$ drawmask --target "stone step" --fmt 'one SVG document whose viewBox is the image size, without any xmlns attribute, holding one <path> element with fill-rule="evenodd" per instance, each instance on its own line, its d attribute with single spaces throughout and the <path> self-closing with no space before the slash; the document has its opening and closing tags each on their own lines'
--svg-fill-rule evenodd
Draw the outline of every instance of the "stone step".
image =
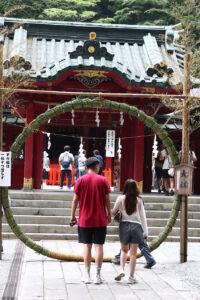
<svg viewBox="0 0 200 300">
<path fill-rule="evenodd" d="M 11 206 L 14 207 L 28 207 L 45 208 L 71 208 L 72 204 L 72 201 L 60 200 L 24 200 L 12 199 L 11 202 Z"/>
<path fill-rule="evenodd" d="M 12 210 L 17 223 L 22 227 L 22 229 L 26 234 L 34 239 L 77 239 L 77 227 L 70 227 L 69 225 L 73 193 L 64 191 L 34 191 L 30 192 L 10 190 L 9 193 L 11 200 Z M 167 223 L 172 208 L 174 197 L 168 197 L 162 194 L 152 194 L 154 193 L 142 195 L 145 206 L 150 239 L 157 237 Z M 189 197 L 188 214 L 188 222 L 189 232 L 188 230 L 189 241 L 200 241 L 200 204 L 199 197 L 191 196 Z M 118 224 L 112 221 L 108 228 L 107 240 L 119 240 L 118 233 Z M 166 240 L 173 241 L 179 241 L 180 231 L 180 220 L 178 219 L 172 231 Z M 15 237 L 8 225 L 4 216 L 3 221 L 3 238 L 11 238 Z M 111 193 L 112 207 L 119 193 Z"/>
<path fill-rule="evenodd" d="M 68 201 L 66 200 L 72 201 L 73 196 L 73 192 L 63 191 L 53 191 L 49 192 L 43 191 L 37 191 L 29 192 L 18 190 L 9 190 L 9 194 L 11 198 L 11 199 L 28 200 L 55 200 Z M 143 201 L 146 203 L 172 203 L 174 198 L 171 196 L 168 197 L 163 194 L 152 193 L 150 194 L 142 194 Z M 189 196 L 189 204 L 199 204 L 199 197 L 197 196 Z M 113 192 L 110 194 L 112 202 L 113 201 L 117 200 L 115 199 L 122 193 L 116 193 Z"/>
<path fill-rule="evenodd" d="M 68 234 L 70 233 L 77 234 L 77 226 L 71 227 L 68 225 L 54 225 L 40 224 L 42 225 L 34 224 L 20 224 L 20 226 L 25 233 L 59 233 Z M 161 232 L 163 229 L 163 227 L 150 227 L 148 228 L 149 232 L 149 236 L 155 235 L 158 236 Z M 188 235 L 192 237 L 200 237 L 200 228 L 189 228 L 188 231 Z M 119 227 L 118 226 L 114 226 L 108 225 L 107 230 L 108 234 L 117 235 L 118 235 L 118 231 Z M 180 229 L 175 227 L 174 227 L 169 235 L 180 236 Z M 11 232 L 11 229 L 8 224 L 3 224 L 2 226 L 2 230 L 4 233 L 9 232 Z"/>
<path fill-rule="evenodd" d="M 69 226 L 71 225 L 60 225 L 40 224 L 42 225 L 34 224 L 20 224 L 20 226 L 24 233 L 63 233 L 65 234 L 70 233 L 77 234 L 77 226 L 71 227 Z M 118 232 L 119 226 L 111 226 L 111 225 L 107 227 L 107 230 L 108 234 L 118 234 Z M 3 232 L 10 232 L 12 231 L 8 224 L 2 224 L 2 228 Z"/>
<path fill-rule="evenodd" d="M 70 216 L 71 212 L 71 208 L 48 208 L 30 207 L 13 207 L 12 210 L 13 214 L 16 215 L 34 215 L 53 216 Z M 160 218 L 160 214 L 166 212 L 167 216 L 169 216 L 171 210 L 163 211 L 156 210 L 150 211 L 152 210 L 146 210 L 146 213 L 147 217 L 151 217 L 156 216 L 154 217 Z M 77 212 L 78 214 L 78 209 Z"/>
<path fill-rule="evenodd" d="M 71 212 L 71 208 L 45 208 L 23 207 L 13 207 L 12 210 L 13 214 L 16 215 L 38 215 L 55 216 L 69 216 Z"/>
<path fill-rule="evenodd" d="M 20 200 L 12 199 L 11 202 L 11 206 L 14 207 L 29 207 L 48 208 L 71 208 L 72 204 L 72 201 L 66 200 L 24 200 L 26 199 Z M 150 202 L 152 203 L 145 203 L 145 209 L 152 209 L 152 207 L 153 207 L 158 210 L 171 210 L 172 206 L 172 203 L 164 203 L 160 202 L 158 203 L 154 203 Z M 114 202 L 113 201 L 112 204 L 112 208 L 114 204 Z M 198 204 L 193 204 L 196 205 Z M 200 204 L 199 207 L 200 209 Z"/>
<path fill-rule="evenodd" d="M 41 216 L 21 215 L 17 215 L 13 217 L 15 218 L 15 219 L 18 224 L 37 224 L 37 225 L 41 224 L 64 225 L 69 225 L 70 221 L 70 216 Z M 147 223 L 149 227 L 164 227 L 167 223 L 168 219 L 166 218 L 148 218 L 147 216 Z M 190 219 L 189 218 L 188 223 L 189 228 L 200 228 L 200 220 L 198 219 Z M 175 227 L 179 227 L 180 225 L 180 219 L 177 219 L 176 224 L 175 222 Z M 110 226 L 111 225 L 116 226 L 117 224 L 112 218 L 112 222 L 108 225 Z M 2 224 L 3 223 L 7 224 L 7 222 L 5 216 L 4 215 Z"/>
<path fill-rule="evenodd" d="M 44 233 L 46 234 L 40 233 L 27 233 L 27 235 L 31 238 L 36 241 L 45 240 L 77 240 L 77 235 L 75 234 L 52 234 Z M 8 233 L 2 233 L 3 240 L 4 239 L 12 239 L 17 237 L 11 232 L 6 232 Z M 118 235 L 107 235 L 106 237 L 106 241 L 119 241 L 119 239 Z M 166 240 L 166 241 L 173 242 L 180 242 L 180 240 L 179 236 L 168 236 Z M 188 242 L 200 242 L 200 237 L 188 237 Z M 149 241 L 157 237 L 152 235 L 152 236 L 149 237 Z M 113 256 L 115 254 L 114 252 Z"/>
<path fill-rule="evenodd" d="M 27 235 L 31 238 L 36 241 L 45 240 L 78 240 L 78 238 L 77 234 L 63 234 L 41 233 L 27 233 Z M 119 239 L 118 235 L 113 235 L 107 234 L 106 239 L 106 241 L 119 241 Z M 2 234 L 3 239 L 11 239 L 16 238 L 14 234 L 12 232 L 8 232 Z M 119 246 L 120 248 L 120 243 Z"/>
<path fill-rule="evenodd" d="M 53 191 L 49 192 L 43 191 L 38 191 L 30 192 L 18 190 L 9 190 L 9 195 L 11 199 L 30 200 L 70 200 L 72 201 L 73 196 L 73 192 L 69 191 Z M 121 193 L 111 193 L 110 195 L 112 200 L 115 201 L 116 199 Z"/>
<path fill-rule="evenodd" d="M 19 205 L 13 201 L 11 202 L 13 213 L 15 214 L 40 214 L 40 210 L 42 212 L 46 209 L 47 211 L 56 209 L 54 210 L 60 215 L 58 211 L 59 209 L 62 210 L 64 215 L 66 215 L 66 213 L 70 213 L 71 207 L 71 203 L 63 201 L 55 201 L 51 202 L 46 200 L 41 202 L 37 200 L 33 201 L 23 200 L 21 203 L 21 200 L 17 200 L 19 201 Z M 151 211 L 171 211 L 172 207 L 172 203 L 145 203 L 145 208 L 146 212 Z M 189 204 L 188 207 L 188 212 L 200 212 L 200 204 Z M 23 212 L 24 209 L 24 213 Z"/>
<path fill-rule="evenodd" d="M 160 211 L 154 210 L 156 211 L 152 210 L 146 210 L 146 214 L 147 218 L 162 218 L 169 219 L 170 213 L 171 213 L 170 209 L 169 211 Z M 200 219 L 200 212 L 189 211 L 188 214 L 188 219 Z"/>
<path fill-rule="evenodd" d="M 36 215 L 51 216 L 70 216 L 71 208 L 60 209 L 58 208 L 40 208 L 22 207 L 13 207 L 12 210 L 14 215 L 23 215 L 32 216 Z M 170 215 L 171 211 L 171 210 L 162 211 L 156 210 L 146 210 L 146 214 L 147 218 L 163 218 L 168 219 Z M 191 219 L 200 219 L 200 212 L 190 211 L 188 213 L 188 218 Z"/>
</svg>

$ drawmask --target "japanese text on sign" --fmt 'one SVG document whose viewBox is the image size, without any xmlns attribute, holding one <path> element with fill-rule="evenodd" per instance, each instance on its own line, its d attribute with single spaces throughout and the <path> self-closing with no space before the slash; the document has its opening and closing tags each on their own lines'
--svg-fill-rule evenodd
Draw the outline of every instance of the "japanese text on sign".
<svg viewBox="0 0 200 300">
<path fill-rule="evenodd" d="M 188 188 L 188 187 L 189 183 L 188 185 L 189 175 L 187 171 L 183 169 L 181 172 L 180 177 L 180 188 Z"/>
<path fill-rule="evenodd" d="M 0 186 L 10 186 L 11 184 L 11 152 L 1 152 L 0 150 Z"/>
<path fill-rule="evenodd" d="M 194 167 L 190 165 L 182 164 L 178 166 L 176 166 L 175 177 L 175 191 L 177 194 L 184 195 L 190 195 L 192 192 L 192 180 Z"/>
<path fill-rule="evenodd" d="M 115 131 L 113 130 L 107 130 L 106 133 L 106 157 L 114 157 L 115 155 Z"/>
</svg>

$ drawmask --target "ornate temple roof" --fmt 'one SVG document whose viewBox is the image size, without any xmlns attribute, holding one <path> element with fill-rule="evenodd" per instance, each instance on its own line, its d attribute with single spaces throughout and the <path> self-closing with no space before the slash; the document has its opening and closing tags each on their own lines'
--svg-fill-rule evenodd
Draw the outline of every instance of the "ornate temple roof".
<svg viewBox="0 0 200 300">
<path fill-rule="evenodd" d="M 23 74 L 28 75 L 32 80 L 41 81 L 50 81 L 54 80 L 64 73 L 70 70 L 99 70 L 115 72 L 131 85 L 155 86 L 159 86 L 163 88 L 168 88 L 181 82 L 183 77 L 183 62 L 184 48 L 178 44 L 180 26 L 142 26 L 84 23 L 61 22 L 32 20 L 26 20 L 7 18 L 0 18 L 0 27 L 6 26 L 10 29 L 14 24 L 18 24 L 17 28 L 7 36 L 1 36 L 4 40 L 3 58 L 4 66 L 4 76 L 8 78 L 12 76 Z"/>
</svg>

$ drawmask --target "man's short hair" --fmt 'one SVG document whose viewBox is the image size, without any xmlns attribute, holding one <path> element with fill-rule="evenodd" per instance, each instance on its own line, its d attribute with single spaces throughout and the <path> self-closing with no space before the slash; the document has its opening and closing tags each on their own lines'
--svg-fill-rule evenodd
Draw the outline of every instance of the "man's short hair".
<svg viewBox="0 0 200 300">
<path fill-rule="evenodd" d="M 64 147 L 65 152 L 66 151 L 70 151 L 70 147 L 71 146 L 67 145 L 65 146 Z"/>
<path fill-rule="evenodd" d="M 93 153 L 95 155 L 99 155 L 100 154 L 99 150 L 94 150 Z"/>
<path fill-rule="evenodd" d="M 97 164 L 99 164 L 99 160 L 95 157 L 91 157 L 87 159 L 86 162 L 86 167 L 92 169 L 94 169 Z"/>
</svg>

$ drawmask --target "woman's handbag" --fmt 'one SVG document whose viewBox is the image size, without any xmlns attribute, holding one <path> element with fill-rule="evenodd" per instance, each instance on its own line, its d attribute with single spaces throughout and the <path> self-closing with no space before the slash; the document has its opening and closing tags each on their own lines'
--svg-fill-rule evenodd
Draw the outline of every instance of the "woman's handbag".
<svg viewBox="0 0 200 300">
<path fill-rule="evenodd" d="M 173 167 L 168 170 L 168 174 L 172 177 L 174 177 L 174 172 L 175 174 L 174 169 Z"/>
<path fill-rule="evenodd" d="M 120 209 L 121 204 L 122 200 L 122 198 L 120 198 L 120 202 L 119 207 L 118 209 L 114 215 L 114 221 L 118 222 L 116 223 L 121 223 L 122 219 L 122 211 Z"/>
</svg>

